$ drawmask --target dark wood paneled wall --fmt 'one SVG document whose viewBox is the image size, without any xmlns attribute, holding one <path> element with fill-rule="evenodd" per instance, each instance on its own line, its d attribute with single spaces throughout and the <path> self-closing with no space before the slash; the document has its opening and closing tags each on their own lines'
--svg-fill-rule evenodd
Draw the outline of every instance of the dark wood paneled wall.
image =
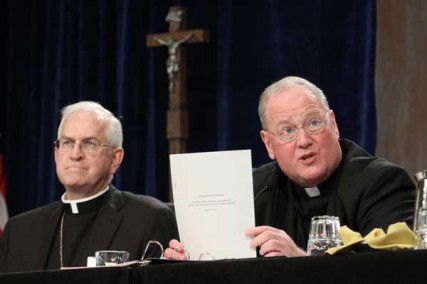
<svg viewBox="0 0 427 284">
<path fill-rule="evenodd" d="M 377 39 L 376 74 L 376 98 L 378 121 L 378 132 L 376 154 L 386 158 L 406 168 L 411 175 L 421 170 L 427 169 L 427 1 L 421 0 L 402 1 L 388 0 L 377 0 Z"/>
</svg>

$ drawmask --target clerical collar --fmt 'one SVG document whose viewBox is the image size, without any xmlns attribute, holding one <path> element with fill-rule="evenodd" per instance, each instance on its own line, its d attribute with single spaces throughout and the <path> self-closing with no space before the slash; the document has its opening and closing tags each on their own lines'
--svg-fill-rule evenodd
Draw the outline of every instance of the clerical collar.
<svg viewBox="0 0 427 284">
<path fill-rule="evenodd" d="M 92 196 L 86 198 L 75 200 L 66 200 L 65 197 L 66 193 L 63 194 L 61 198 L 62 202 L 64 206 L 64 210 L 69 213 L 76 214 L 83 213 L 87 213 L 96 210 L 102 202 L 104 198 L 105 194 L 108 191 L 109 187 L 108 185 L 105 189 Z"/>
<path fill-rule="evenodd" d="M 341 174 L 342 166 L 343 162 L 341 161 L 339 165 L 335 171 L 327 180 L 320 184 L 314 187 L 306 188 L 304 188 L 307 196 L 310 197 L 315 197 L 323 195 L 327 195 L 337 187 L 339 182 L 339 178 Z"/>
<path fill-rule="evenodd" d="M 304 188 L 306 192 L 307 196 L 312 197 L 316 197 L 321 195 L 321 194 L 317 186 L 314 187 Z"/>
</svg>

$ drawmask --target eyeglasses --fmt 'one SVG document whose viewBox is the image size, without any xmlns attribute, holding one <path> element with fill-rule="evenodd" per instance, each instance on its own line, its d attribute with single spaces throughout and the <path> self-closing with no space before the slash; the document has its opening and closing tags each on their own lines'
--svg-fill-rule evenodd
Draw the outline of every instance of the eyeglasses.
<svg viewBox="0 0 427 284">
<path fill-rule="evenodd" d="M 318 115 L 313 115 L 308 117 L 301 128 L 293 125 L 283 127 L 278 133 L 274 133 L 267 129 L 263 129 L 270 133 L 274 136 L 279 140 L 286 143 L 294 141 L 298 136 L 299 130 L 302 128 L 310 135 L 316 134 L 322 132 L 325 128 L 328 122 L 330 110 L 326 114 L 324 118 L 322 118 Z"/>
<path fill-rule="evenodd" d="M 85 140 L 84 140 L 79 143 L 75 143 L 77 142 L 76 141 L 69 139 L 60 139 L 53 142 L 56 148 L 60 151 L 64 153 L 70 153 L 74 148 L 75 144 L 77 144 L 80 148 L 85 154 L 92 154 L 96 153 L 101 146 L 112 148 L 116 148 L 117 147 L 105 144 L 103 144 L 93 139 Z"/>
</svg>

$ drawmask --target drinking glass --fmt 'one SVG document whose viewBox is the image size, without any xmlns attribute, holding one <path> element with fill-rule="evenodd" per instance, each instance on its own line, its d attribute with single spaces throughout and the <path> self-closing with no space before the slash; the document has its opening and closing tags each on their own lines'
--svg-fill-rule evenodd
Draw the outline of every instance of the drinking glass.
<svg viewBox="0 0 427 284">
<path fill-rule="evenodd" d="M 416 194 L 416 199 L 414 211 L 413 226 L 413 230 L 415 234 L 417 239 L 417 243 L 414 249 L 427 249 L 427 170 L 423 170 L 415 174 L 415 177 L 417 181 Z"/>
<path fill-rule="evenodd" d="M 418 211 L 417 216 L 417 223 L 415 227 L 415 234 L 417 239 L 417 243 L 415 249 L 427 249 L 427 209 L 420 208 Z"/>
<path fill-rule="evenodd" d="M 119 264 L 124 263 L 129 261 L 129 253 L 126 251 L 122 251 L 107 250 L 103 251 L 97 251 L 95 254 L 96 262 L 96 266 L 114 266 Z"/>
<path fill-rule="evenodd" d="M 339 235 L 340 222 L 338 217 L 334 216 L 322 215 L 324 216 L 318 216 L 312 217 L 311 221 L 307 251 L 308 255 L 312 256 L 316 256 L 323 255 L 330 248 L 342 245 L 342 242 Z"/>
</svg>

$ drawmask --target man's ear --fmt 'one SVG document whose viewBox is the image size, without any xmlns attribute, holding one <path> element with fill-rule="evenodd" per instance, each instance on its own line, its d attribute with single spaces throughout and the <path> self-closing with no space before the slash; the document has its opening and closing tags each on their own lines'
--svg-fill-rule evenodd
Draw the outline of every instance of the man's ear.
<svg viewBox="0 0 427 284">
<path fill-rule="evenodd" d="M 330 111 L 330 115 L 329 113 L 330 118 L 330 122 L 331 126 L 334 130 L 335 133 L 338 139 L 340 136 L 338 126 L 337 124 L 335 115 L 333 111 L 331 109 Z"/>
<path fill-rule="evenodd" d="M 124 151 L 122 147 L 118 147 L 114 149 L 113 150 L 113 157 L 110 169 L 110 174 L 112 174 L 112 175 L 116 172 L 123 160 L 124 156 Z"/>
<path fill-rule="evenodd" d="M 275 159 L 274 150 L 272 149 L 271 142 L 268 132 L 265 130 L 261 130 L 260 133 L 261 138 L 264 143 L 265 146 L 269 156 L 273 161 Z"/>
<path fill-rule="evenodd" d="M 58 155 L 59 155 L 57 147 L 55 145 L 54 150 L 54 159 L 55 163 L 57 163 Z"/>
</svg>

